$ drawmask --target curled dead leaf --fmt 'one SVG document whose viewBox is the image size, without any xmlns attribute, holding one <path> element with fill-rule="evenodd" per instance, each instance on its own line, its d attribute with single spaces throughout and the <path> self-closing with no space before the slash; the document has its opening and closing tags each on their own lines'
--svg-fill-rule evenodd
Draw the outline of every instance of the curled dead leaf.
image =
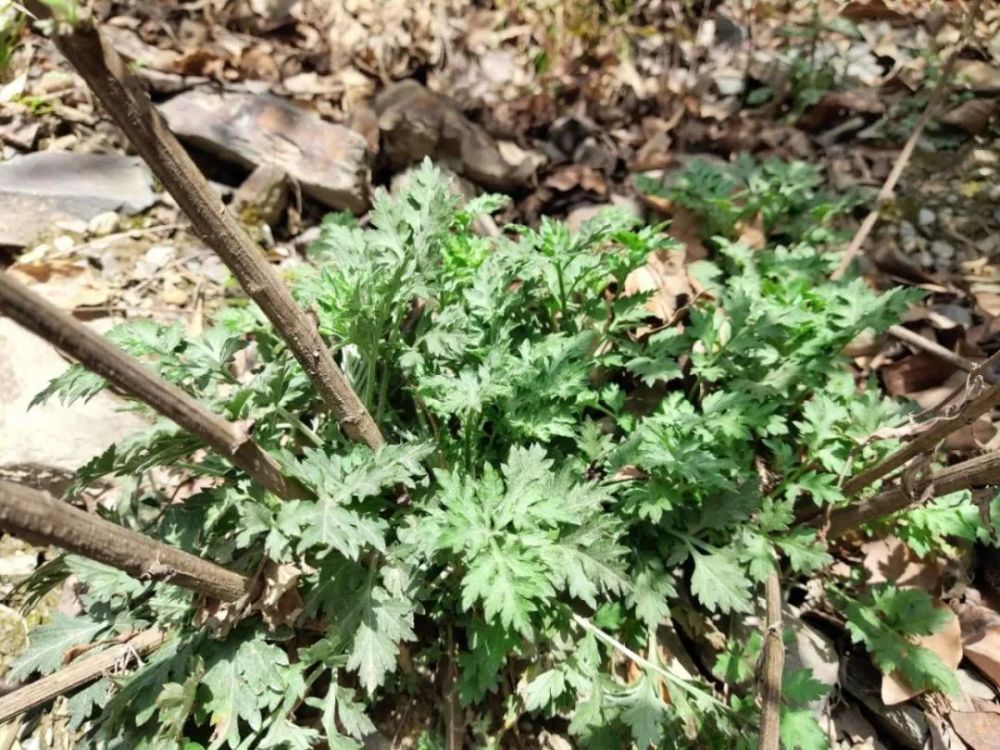
<svg viewBox="0 0 1000 750">
<path fill-rule="evenodd" d="M 965 654 L 969 659 L 996 687 L 1000 688 L 1000 614 L 988 607 L 966 601 L 955 607 L 961 627 Z"/>
<path fill-rule="evenodd" d="M 649 253 L 646 264 L 630 272 L 625 281 L 623 294 L 627 296 L 645 292 L 653 292 L 645 304 L 651 314 L 663 322 L 671 321 L 678 309 L 692 293 L 691 285 L 687 273 L 682 252 L 668 250 Z"/>
<path fill-rule="evenodd" d="M 262 569 L 263 583 L 263 591 L 256 605 L 271 632 L 281 626 L 293 626 L 304 609 L 304 602 L 296 587 L 298 582 L 304 571 L 301 567 L 291 563 L 279 563 L 268 560 Z"/>
</svg>

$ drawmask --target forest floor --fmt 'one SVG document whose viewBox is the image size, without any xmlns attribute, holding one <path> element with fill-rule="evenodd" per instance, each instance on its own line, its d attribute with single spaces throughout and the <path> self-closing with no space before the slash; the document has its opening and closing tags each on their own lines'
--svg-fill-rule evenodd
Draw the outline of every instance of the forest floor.
<svg viewBox="0 0 1000 750">
<path fill-rule="evenodd" d="M 288 0 L 129 2 L 96 2 L 100 23 L 217 189 L 280 268 L 299 263 L 324 214 L 338 210 L 363 216 L 375 188 L 397 189 L 410 167 L 427 156 L 454 174 L 462 194 L 502 191 L 515 199 L 495 221 L 537 224 L 541 217 L 563 218 L 574 228 L 607 204 L 624 207 L 651 222 L 667 221 L 685 252 L 670 264 L 650 263 L 638 285 L 658 290 L 667 318 L 695 294 L 686 264 L 705 258 L 709 228 L 656 192 L 696 159 L 712 164 L 804 161 L 819 167 L 825 189 L 837 195 L 863 194 L 842 228 L 845 248 L 937 90 L 946 59 L 957 54 L 952 78 L 859 259 L 871 287 L 914 286 L 928 293 L 904 318 L 906 328 L 947 351 L 945 355 L 892 337 L 860 343 L 851 353 L 858 376 L 927 409 L 966 380 L 968 369 L 1000 349 L 1000 6 L 986 1 L 966 37 L 961 33 L 969 3 L 884 1 L 558 2 L 351 0 L 339 3 Z M 47 39 L 26 28 L 9 32 L 18 43 L 0 87 L 0 265 L 67 310 L 105 330 L 114 319 L 145 317 L 182 323 L 191 335 L 239 288 L 136 159 L 79 160 L 80 155 L 130 155 L 122 135 Z M 962 629 L 926 645 L 947 660 L 959 653 L 962 694 L 941 705 L 914 697 L 891 707 L 879 704 L 879 684 L 849 685 L 824 710 L 831 739 L 842 747 L 996 748 L 1000 731 L 1000 576 L 983 577 L 984 560 L 921 561 L 891 538 L 857 545 L 845 560 L 896 580 L 978 599 L 977 619 L 962 619 Z M 14 476 L 54 489 L 95 451 L 135 427 L 103 396 L 81 410 L 50 406 L 24 414 L 24 404 L 64 365 L 56 355 L 0 320 L 0 478 Z M 35 569 L 40 552 L 6 537 L 0 541 L 0 594 Z M 947 448 L 963 455 L 1000 446 L 994 414 L 952 437 Z M 841 673 L 839 655 L 817 634 L 818 647 L 805 650 L 815 673 Z M 34 747 L 62 747 L 57 713 L 33 737 Z M 741 238 L 753 248 L 765 243 L 760 216 L 746 220 Z M 13 638 L 0 647 L 0 668 L 18 646 Z M 819 632 L 800 624 L 805 641 Z M 71 596 L 50 605 L 72 609 Z"/>
</svg>

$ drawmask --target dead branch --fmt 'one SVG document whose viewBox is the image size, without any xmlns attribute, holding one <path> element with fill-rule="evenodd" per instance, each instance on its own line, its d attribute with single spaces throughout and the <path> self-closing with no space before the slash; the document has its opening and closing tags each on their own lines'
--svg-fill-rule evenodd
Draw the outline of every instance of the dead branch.
<svg viewBox="0 0 1000 750">
<path fill-rule="evenodd" d="M 979 456 L 940 470 L 927 479 L 919 481 L 911 488 L 901 486 L 893 487 L 857 504 L 835 510 L 830 515 L 827 527 L 827 538 L 835 538 L 863 524 L 902 510 L 912 505 L 961 490 L 1000 485 L 1000 450 Z M 821 516 L 808 521 L 811 525 L 822 526 L 824 521 Z"/>
<path fill-rule="evenodd" d="M 934 448 L 939 442 L 955 431 L 974 422 L 980 417 L 1000 404 L 1000 385 L 994 385 L 970 401 L 956 414 L 950 417 L 941 417 L 929 424 L 928 428 L 920 433 L 910 442 L 902 446 L 879 463 L 864 470 L 846 481 L 843 487 L 845 495 L 852 496 L 857 494 L 866 487 L 903 465 L 916 456 Z"/>
<path fill-rule="evenodd" d="M 75 26 L 57 22 L 53 38 L 59 49 L 84 79 L 157 177 L 187 216 L 199 237 L 220 256 L 247 293 L 259 306 L 285 341 L 348 437 L 377 450 L 383 443 L 383 438 L 373 419 L 334 360 L 311 318 L 298 307 L 288 290 L 240 224 L 228 211 L 151 103 L 141 84 L 129 71 L 113 48 L 99 32 L 89 15 L 83 11 Z M 44 19 L 51 16 L 48 6 L 36 0 L 26 2 L 32 12 Z"/>
<path fill-rule="evenodd" d="M 762 656 L 762 672 L 760 685 L 761 719 L 758 749 L 763 750 L 778 750 L 780 742 L 780 717 L 782 677 L 784 666 L 784 654 L 781 591 L 777 569 L 773 568 L 765 582 L 766 611 L 766 628 Z"/>
<path fill-rule="evenodd" d="M 950 80 L 960 53 L 964 50 L 965 42 L 971 34 L 974 21 L 978 16 L 982 0 L 974 0 L 965 17 L 959 39 L 961 40 L 947 60 L 943 68 L 925 109 L 916 124 L 913 131 L 900 152 L 890 172 L 875 199 L 874 206 L 861 224 L 844 254 L 838 267 L 830 276 L 835 280 L 841 278 L 859 253 L 863 244 L 875 226 L 885 204 L 893 197 L 894 191 L 927 125 L 936 114 L 940 104 L 949 87 Z"/>
<path fill-rule="evenodd" d="M 965 372 L 973 372 L 975 365 L 969 360 L 953 352 L 933 341 L 900 325 L 889 326 L 888 333 L 894 337 L 942 360 Z"/>
<path fill-rule="evenodd" d="M 28 684 L 0 698 L 0 723 L 5 722 L 29 710 L 45 704 L 59 696 L 88 683 L 111 671 L 118 670 L 131 659 L 140 657 L 152 652 L 162 644 L 166 637 L 164 632 L 155 628 L 140 632 L 127 641 L 111 647 L 96 654 L 72 663 L 58 672 Z"/>
<path fill-rule="evenodd" d="M 247 594 L 250 588 L 250 579 L 220 566 L 57 500 L 46 493 L 12 483 L 0 481 L 0 529 L 34 544 L 53 545 L 119 569 L 138 579 L 165 581 L 225 601 L 233 601 Z"/>
<path fill-rule="evenodd" d="M 245 471 L 254 481 L 283 498 L 302 496 L 299 486 L 283 477 L 278 463 L 254 441 L 245 430 L 210 412 L 184 391 L 159 377 L 135 359 L 126 354 L 95 332 L 25 287 L 5 272 L 0 272 L 0 312 L 77 360 L 85 367 L 105 378 L 122 391 L 131 395 L 173 421 Z"/>
</svg>

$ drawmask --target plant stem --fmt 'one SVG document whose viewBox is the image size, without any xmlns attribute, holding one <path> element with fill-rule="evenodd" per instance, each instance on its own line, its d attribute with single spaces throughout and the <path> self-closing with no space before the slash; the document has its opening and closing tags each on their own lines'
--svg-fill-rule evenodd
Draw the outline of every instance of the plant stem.
<svg viewBox="0 0 1000 750">
<path fill-rule="evenodd" d="M 277 414 L 287 421 L 290 425 L 296 429 L 316 447 L 321 448 L 325 445 L 322 439 L 312 430 L 308 427 L 297 417 L 279 404 L 275 404 L 273 408 Z"/>
<path fill-rule="evenodd" d="M 164 632 L 155 628 L 138 633 L 128 640 L 89 657 L 73 662 L 59 671 L 13 691 L 0 698 L 0 724 L 22 713 L 45 704 L 59 696 L 96 679 L 126 663 L 130 657 L 141 657 L 159 648 L 167 637 Z"/>
<path fill-rule="evenodd" d="M 1000 404 L 1000 384 L 992 386 L 966 404 L 958 413 L 951 417 L 942 417 L 929 423 L 927 428 L 908 443 L 902 446 L 880 462 L 862 471 L 845 482 L 843 491 L 847 495 L 855 495 L 868 486 L 905 464 L 914 457 L 931 449 L 953 432 L 974 422 L 979 418 Z"/>
<path fill-rule="evenodd" d="M 945 468 L 920 481 L 912 488 L 900 486 L 886 490 L 860 503 L 834 510 L 830 516 L 827 528 L 827 537 L 835 538 L 863 524 L 902 510 L 915 503 L 967 489 L 1000 485 L 1000 451 L 994 451 Z M 823 525 L 821 517 L 810 520 L 810 525 L 819 527 Z"/>
<path fill-rule="evenodd" d="M 134 397 L 177 424 L 246 472 L 259 485 L 286 499 L 303 495 L 302 487 L 284 477 L 277 462 L 254 441 L 246 431 L 209 411 L 184 391 L 158 376 L 95 332 L 14 280 L 9 274 L 0 271 L 0 310 L 17 323 L 79 361 L 83 366 L 105 378 L 122 391 Z"/>
<path fill-rule="evenodd" d="M 670 687 L 676 687 L 690 694 L 709 701 L 725 712 L 732 713 L 732 709 L 708 691 L 698 688 L 685 678 L 675 675 L 638 654 L 593 624 L 588 620 L 572 612 L 571 617 L 575 623 L 595 636 L 598 640 L 615 649 L 638 665 L 656 673 L 664 679 Z"/>
<path fill-rule="evenodd" d="M 762 656 L 763 668 L 760 687 L 761 705 L 761 725 L 758 746 L 759 750 L 778 750 L 780 742 L 780 716 L 782 675 L 784 667 L 784 654 L 781 591 L 777 569 L 773 567 L 766 580 L 765 589 L 767 622 Z"/>
<path fill-rule="evenodd" d="M 0 528 L 29 542 L 46 546 L 53 545 L 119 569 L 138 579 L 165 581 L 225 601 L 235 601 L 250 591 L 250 579 L 220 566 L 57 500 L 45 493 L 15 484 L 0 481 Z"/>
</svg>

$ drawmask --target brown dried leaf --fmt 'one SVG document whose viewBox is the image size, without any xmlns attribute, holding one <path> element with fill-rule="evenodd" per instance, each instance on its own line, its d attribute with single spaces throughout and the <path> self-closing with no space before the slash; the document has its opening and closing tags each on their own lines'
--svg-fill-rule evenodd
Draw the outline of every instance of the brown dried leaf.
<svg viewBox="0 0 1000 750">
<path fill-rule="evenodd" d="M 897 537 L 890 536 L 883 539 L 867 542 L 860 547 L 864 555 L 863 566 L 869 575 L 867 584 L 891 583 L 900 586 L 915 587 L 923 589 L 934 595 L 939 592 L 942 584 L 942 576 L 939 568 L 920 559 Z"/>
<path fill-rule="evenodd" d="M 738 240 L 753 250 L 762 250 L 766 245 L 766 239 L 762 214 L 758 214 L 748 221 L 742 221 L 737 224 L 736 229 L 738 236 Z"/>
<path fill-rule="evenodd" d="M 956 79 L 959 85 L 977 92 L 989 93 L 1000 92 L 1000 68 L 980 60 L 963 59 L 958 61 L 955 66 Z"/>
<path fill-rule="evenodd" d="M 679 298 L 690 296 L 692 292 L 685 266 L 683 253 L 669 250 L 650 253 L 645 265 L 630 272 L 625 281 L 623 293 L 627 296 L 643 292 L 653 292 L 646 304 L 647 309 L 662 322 L 670 321 L 683 301 Z"/>
<path fill-rule="evenodd" d="M 580 165 L 570 165 L 559 169 L 546 179 L 545 185 L 562 192 L 567 192 L 578 187 L 603 196 L 607 194 L 607 185 L 602 175 L 591 167 Z"/>
<path fill-rule="evenodd" d="M 280 626 L 293 626 L 304 608 L 304 602 L 296 587 L 297 583 L 303 572 L 302 568 L 292 563 L 279 563 L 269 560 L 264 564 L 263 573 L 264 589 L 257 605 L 269 630 L 274 631 Z"/>
<path fill-rule="evenodd" d="M 1000 316 L 1000 294 L 991 292 L 973 292 L 973 296 L 979 309 L 987 315 L 994 317 Z"/>
<path fill-rule="evenodd" d="M 841 10 L 840 15 L 856 23 L 867 21 L 887 22 L 895 26 L 911 25 L 919 22 L 913 16 L 905 15 L 891 8 L 882 0 L 870 0 L 866 2 L 855 0 L 846 4 Z"/>
<path fill-rule="evenodd" d="M 987 607 L 968 602 L 955 606 L 961 624 L 965 656 L 996 686 L 1000 689 L 1000 614 Z"/>
<path fill-rule="evenodd" d="M 972 135 L 979 135 L 986 131 L 991 121 L 1000 110 L 1000 100 L 985 98 L 983 99 L 973 99 L 963 102 L 942 115 L 937 119 L 943 124 L 958 128 Z"/>
<path fill-rule="evenodd" d="M 955 370 L 954 366 L 926 352 L 919 352 L 887 365 L 882 368 L 883 383 L 888 393 L 893 396 L 905 396 L 937 386 L 946 381 Z"/>
<path fill-rule="evenodd" d="M 1000 736 L 1000 715 L 990 712 L 960 712 L 952 711 L 948 717 L 960 738 L 974 750 L 996 750 Z"/>
<path fill-rule="evenodd" d="M 860 88 L 851 90 L 827 92 L 799 121 L 798 126 L 808 131 L 826 130 L 853 114 L 880 115 L 885 112 L 885 103 L 877 91 L 871 88 Z"/>
</svg>

